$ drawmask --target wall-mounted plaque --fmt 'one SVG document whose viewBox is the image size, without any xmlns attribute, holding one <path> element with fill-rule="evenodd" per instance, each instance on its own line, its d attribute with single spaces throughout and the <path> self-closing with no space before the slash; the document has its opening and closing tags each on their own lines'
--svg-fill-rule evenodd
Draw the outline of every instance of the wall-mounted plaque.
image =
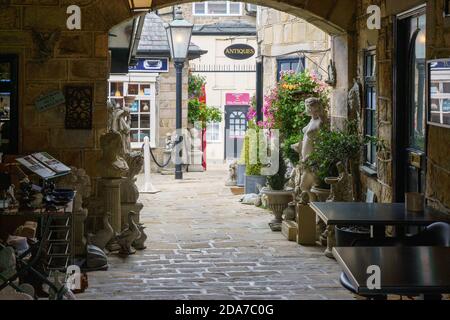
<svg viewBox="0 0 450 320">
<path fill-rule="evenodd" d="M 66 110 L 66 114 L 65 125 L 66 129 L 83 129 L 88 130 L 92 129 L 92 118 L 93 88 L 89 86 L 65 86 Z"/>
<path fill-rule="evenodd" d="M 444 59 L 440 60 L 432 60 L 428 62 L 428 123 L 431 125 L 435 125 L 450 128 L 450 59 Z"/>
<path fill-rule="evenodd" d="M 56 107 L 65 103 L 65 98 L 64 94 L 60 91 L 53 91 L 41 96 L 35 101 L 35 106 L 38 111 L 43 111 Z"/>
<path fill-rule="evenodd" d="M 225 56 L 231 59 L 236 60 L 245 60 L 250 58 L 254 56 L 256 52 L 256 51 L 252 46 L 245 44 L 235 44 L 226 48 L 224 52 Z"/>
</svg>

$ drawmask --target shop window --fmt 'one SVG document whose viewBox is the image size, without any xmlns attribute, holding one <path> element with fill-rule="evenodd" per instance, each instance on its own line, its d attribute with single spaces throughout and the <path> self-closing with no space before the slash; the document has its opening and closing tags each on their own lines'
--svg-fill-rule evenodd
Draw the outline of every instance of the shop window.
<svg viewBox="0 0 450 320">
<path fill-rule="evenodd" d="M 377 108 L 376 74 L 376 56 L 375 51 L 366 51 L 365 56 L 364 74 L 365 82 L 365 116 L 364 123 L 365 127 L 364 130 L 367 137 L 377 137 L 377 120 L 376 116 Z M 367 144 L 365 151 L 365 164 L 372 169 L 376 169 L 377 163 L 377 157 L 376 144 L 371 142 Z"/>
<path fill-rule="evenodd" d="M 213 122 L 215 123 L 210 123 L 207 125 L 206 136 L 207 142 L 220 142 L 220 130 L 221 124 L 217 122 Z"/>
<path fill-rule="evenodd" d="M 133 149 L 138 149 L 142 147 L 145 137 L 149 137 L 152 147 L 154 147 L 156 143 L 156 127 L 155 94 L 155 83 L 147 83 L 120 81 L 110 81 L 110 94 L 109 99 L 114 102 L 119 106 L 123 107 L 124 106 L 130 109 L 130 117 L 129 122 L 131 129 L 131 145 Z"/>
<path fill-rule="evenodd" d="M 304 71 L 305 69 L 305 62 L 304 58 L 288 58 L 284 59 L 278 59 L 277 62 L 277 81 L 279 81 L 281 77 L 281 73 L 284 72 L 291 71 L 295 71 L 296 73 L 300 73 Z"/>
<path fill-rule="evenodd" d="M 219 16 L 238 16 L 242 15 L 242 3 L 238 2 L 226 1 L 206 1 L 208 2 L 196 3 L 193 4 L 193 14 L 196 15 Z"/>
</svg>

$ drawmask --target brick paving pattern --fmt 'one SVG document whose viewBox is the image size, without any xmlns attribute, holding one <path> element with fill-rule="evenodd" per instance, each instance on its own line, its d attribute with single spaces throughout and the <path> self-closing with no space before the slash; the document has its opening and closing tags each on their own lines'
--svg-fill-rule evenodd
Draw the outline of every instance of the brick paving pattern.
<svg viewBox="0 0 450 320">
<path fill-rule="evenodd" d="M 352 295 L 341 287 L 338 280 L 341 270 L 337 263 L 323 256 L 323 247 L 303 247 L 288 241 L 279 233 L 271 232 L 268 226 L 271 216 L 268 211 L 239 203 L 239 196 L 234 196 L 224 185 L 227 174 L 223 167 L 213 167 L 206 173 L 187 173 L 184 181 L 176 182 L 173 176 L 153 175 L 153 182 L 162 192 L 155 195 L 142 195 L 141 200 L 145 206 L 141 216 L 147 227 L 148 240 L 147 249 L 127 258 L 121 258 L 113 254 L 109 255 L 110 269 L 106 272 L 89 273 L 89 289 L 83 294 L 76 296 L 80 299 L 184 299 L 190 300 L 213 299 L 235 300 L 258 299 L 277 299 L 288 300 L 313 299 L 317 300 L 332 299 L 353 299 Z"/>
</svg>

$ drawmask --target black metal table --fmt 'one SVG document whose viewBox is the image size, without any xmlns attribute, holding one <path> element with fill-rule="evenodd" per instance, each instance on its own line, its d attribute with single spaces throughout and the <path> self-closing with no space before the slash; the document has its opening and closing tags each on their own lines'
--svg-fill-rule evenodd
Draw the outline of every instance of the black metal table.
<svg viewBox="0 0 450 320">
<path fill-rule="evenodd" d="M 374 226 L 374 237 L 384 237 L 384 226 L 391 226 L 403 227 L 410 226 L 426 226 L 436 222 L 450 222 L 450 219 L 432 208 L 426 208 L 424 212 L 415 212 L 407 211 L 404 203 L 383 204 L 379 203 L 356 203 L 350 202 L 344 203 L 332 202 L 328 203 L 320 202 L 314 202 L 309 205 L 323 221 L 328 225 L 342 225 L 365 226 Z"/>
<path fill-rule="evenodd" d="M 382 294 L 380 295 L 395 294 L 411 296 L 442 294 L 446 294 L 450 293 L 450 248 L 438 247 L 403 247 L 337 247 L 333 249 L 333 254 L 345 273 L 358 294 L 365 295 Z M 367 281 L 370 275 L 367 271 L 369 266 L 380 266 L 381 275 L 381 288 L 372 290 L 368 288 Z"/>
</svg>

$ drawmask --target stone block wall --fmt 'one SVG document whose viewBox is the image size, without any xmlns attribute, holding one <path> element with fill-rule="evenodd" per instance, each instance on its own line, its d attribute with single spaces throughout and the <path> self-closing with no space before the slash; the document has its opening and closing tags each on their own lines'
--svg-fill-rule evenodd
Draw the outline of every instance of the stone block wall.
<svg viewBox="0 0 450 320">
<path fill-rule="evenodd" d="M 68 165 L 85 168 L 90 176 L 95 176 L 95 164 L 100 154 L 99 136 L 106 131 L 107 115 L 106 107 L 107 93 L 107 81 L 109 74 L 108 32 L 111 27 L 131 17 L 128 2 L 124 0 L 109 1 L 107 6 L 103 0 L 63 0 L 15 1 L 0 2 L 0 53 L 18 54 L 19 60 L 19 117 L 20 121 L 19 136 L 19 154 L 25 154 L 38 151 L 47 151 Z M 53 90 L 64 90 L 65 85 L 88 85 L 93 87 L 93 130 L 66 130 L 64 125 L 65 115 L 65 106 L 38 113 L 34 105 L 37 98 Z M 32 37 L 32 30 L 39 32 L 59 32 L 59 36 L 51 49 L 51 57 L 43 63 L 37 59 L 37 44 Z M 80 5 L 82 12 L 82 30 L 69 31 L 66 26 L 68 16 L 66 12 L 68 5 Z"/>
<path fill-rule="evenodd" d="M 264 91 L 267 92 L 276 85 L 277 77 L 277 57 L 281 58 L 285 55 L 290 58 L 296 58 L 299 54 L 292 53 L 301 50 L 326 50 L 330 48 L 330 38 L 328 34 L 317 27 L 295 16 L 273 9 L 263 7 L 259 9 L 257 27 L 258 37 L 261 53 L 264 57 Z M 305 59 L 306 68 L 311 71 L 315 71 L 326 79 L 327 75 L 321 68 L 326 70 L 330 59 L 330 53 L 315 53 L 307 55 L 309 59 Z"/>
</svg>

